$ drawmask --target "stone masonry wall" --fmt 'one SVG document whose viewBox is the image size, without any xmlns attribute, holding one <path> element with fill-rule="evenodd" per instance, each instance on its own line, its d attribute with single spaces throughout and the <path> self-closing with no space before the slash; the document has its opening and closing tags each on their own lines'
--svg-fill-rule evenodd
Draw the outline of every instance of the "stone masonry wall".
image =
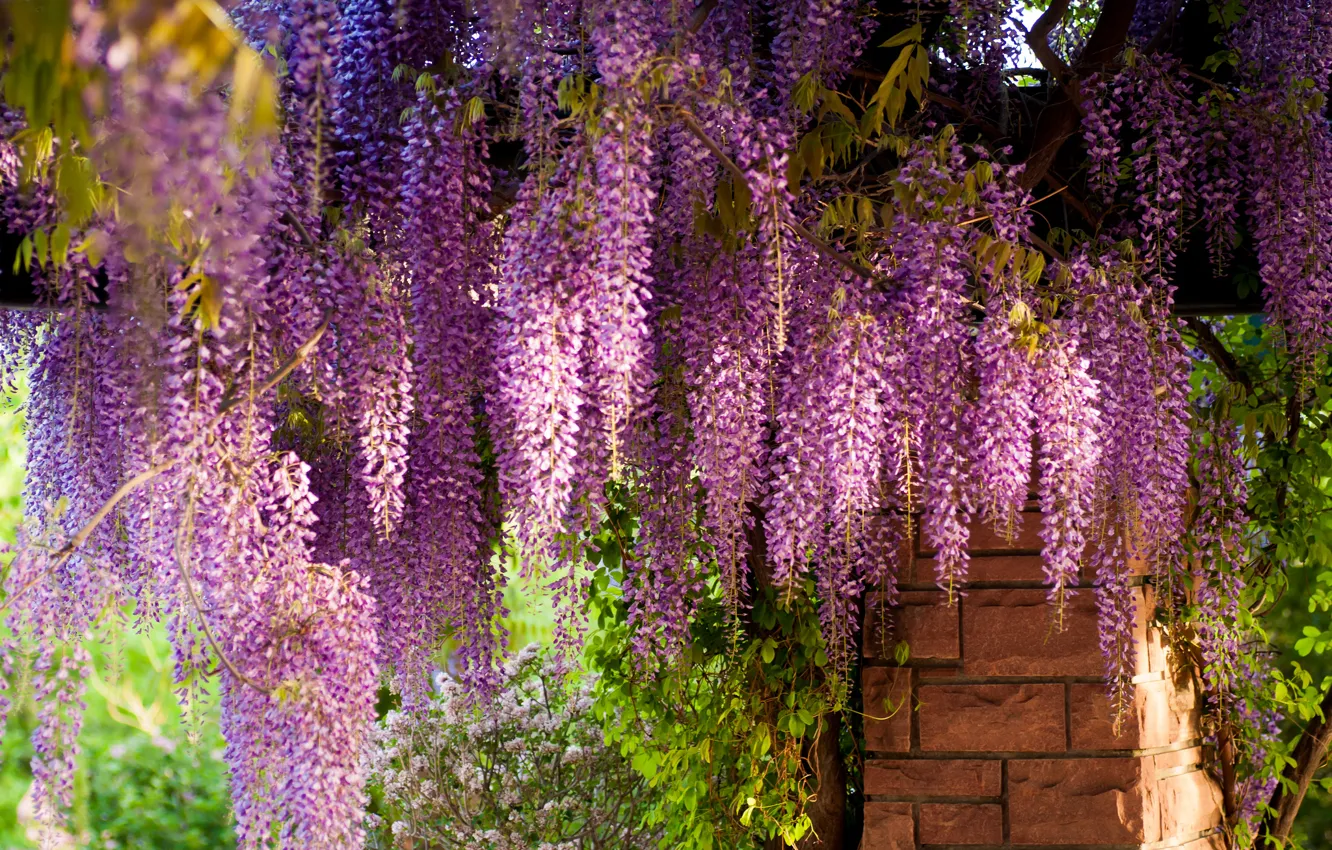
<svg viewBox="0 0 1332 850">
<path fill-rule="evenodd" d="M 864 634 L 866 663 L 863 671 L 866 805 L 863 850 L 941 850 L 966 847 L 1223 850 L 1220 789 L 1203 769 L 1197 693 L 1189 677 L 1174 675 L 1158 630 L 1149 626 L 1152 588 L 1136 579 L 1138 656 L 1134 706 L 1116 736 L 1105 688 L 1090 575 L 1067 607 L 1063 631 L 1057 631 L 1042 582 L 1040 515 L 1032 511 L 1010 542 L 979 523 L 971 527 L 971 561 L 966 595 L 951 608 L 935 585 L 932 552 L 918 550 L 911 570 L 900 579 L 900 605 L 888 610 L 874 601 L 868 607 Z M 903 666 L 894 661 L 897 642 L 905 640 L 911 653 Z"/>
</svg>

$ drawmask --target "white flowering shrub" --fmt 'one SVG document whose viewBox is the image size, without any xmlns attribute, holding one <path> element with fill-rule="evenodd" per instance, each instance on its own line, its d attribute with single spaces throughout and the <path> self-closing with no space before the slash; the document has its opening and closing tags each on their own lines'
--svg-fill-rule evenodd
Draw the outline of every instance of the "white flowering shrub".
<svg viewBox="0 0 1332 850">
<path fill-rule="evenodd" d="M 445 681 L 430 703 L 409 712 L 390 712 L 380 726 L 370 751 L 371 769 L 382 795 L 381 820 L 375 839 L 380 846 L 416 850 L 427 848 L 467 848 L 471 850 L 582 850 L 656 847 L 657 835 L 641 825 L 653 791 L 616 749 L 605 746 L 602 729 L 591 712 L 594 677 L 585 675 L 571 681 L 551 656 L 532 644 L 509 663 L 493 699 L 477 699 L 454 681 Z"/>
</svg>

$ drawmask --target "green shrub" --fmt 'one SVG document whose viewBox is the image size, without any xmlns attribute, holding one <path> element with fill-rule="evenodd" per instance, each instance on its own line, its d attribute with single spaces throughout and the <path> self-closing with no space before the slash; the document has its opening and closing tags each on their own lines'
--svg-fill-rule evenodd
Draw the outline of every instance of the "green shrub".
<svg viewBox="0 0 1332 850">
<path fill-rule="evenodd" d="M 169 738 L 135 734 L 100 751 L 88 759 L 88 816 L 90 850 L 111 850 L 118 847 L 145 850 L 221 850 L 235 846 L 226 769 L 219 752 L 210 747 L 221 744 L 216 738 L 195 745 Z"/>
<path fill-rule="evenodd" d="M 372 840 L 373 846 L 443 850 L 612 850 L 658 847 L 658 831 L 643 826 L 644 813 L 654 796 L 645 779 L 614 749 L 606 746 L 603 732 L 591 712 L 595 676 L 568 673 L 554 654 L 531 644 L 506 665 L 499 688 L 490 700 L 474 696 L 449 680 L 429 704 L 410 712 L 390 712 L 382 723 L 369 757 L 382 821 Z"/>
</svg>

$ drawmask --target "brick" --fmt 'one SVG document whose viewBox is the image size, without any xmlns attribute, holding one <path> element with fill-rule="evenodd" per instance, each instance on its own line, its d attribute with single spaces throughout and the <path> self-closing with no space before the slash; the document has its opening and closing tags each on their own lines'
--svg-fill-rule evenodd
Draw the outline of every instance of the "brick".
<svg viewBox="0 0 1332 850">
<path fill-rule="evenodd" d="M 975 554 L 1021 552 L 1037 555 L 1042 551 L 1044 544 L 1040 537 L 1041 514 L 1032 512 L 1022 512 L 1017 515 L 1018 520 L 1010 535 L 995 530 L 991 524 L 973 516 L 968 520 L 968 551 Z M 919 543 L 918 554 L 924 556 L 933 555 L 936 550 L 922 534 Z"/>
<path fill-rule="evenodd" d="M 1159 753 L 1151 757 L 1153 761 L 1155 775 L 1159 778 L 1184 771 L 1203 763 L 1203 753 L 1201 747 L 1193 746 Z"/>
<path fill-rule="evenodd" d="M 1134 552 L 1126 560 L 1127 574 L 1133 576 L 1150 575 L 1154 574 L 1155 570 L 1151 558 L 1141 553 Z"/>
<path fill-rule="evenodd" d="M 869 801 L 864 806 L 864 837 L 861 844 L 862 850 L 915 850 L 915 827 L 912 811 L 912 805 L 908 803 L 886 803 Z"/>
<path fill-rule="evenodd" d="M 1196 737 L 1196 715 L 1192 687 L 1180 692 L 1171 681 L 1162 679 L 1139 683 L 1134 688 L 1134 702 L 1122 719 L 1119 734 L 1114 733 L 1114 712 L 1104 686 L 1089 684 L 1070 684 L 1070 715 L 1073 750 L 1152 749 L 1180 744 Z"/>
<path fill-rule="evenodd" d="M 920 686 L 918 717 L 921 750 L 925 751 L 948 752 L 1061 752 L 1066 749 L 1065 732 L 1064 689 L 1061 684 L 994 684 L 976 685 L 933 684 Z"/>
<path fill-rule="evenodd" d="M 1044 542 L 1040 536 L 1043 515 L 1038 512 L 1021 512 L 1016 515 L 1016 521 L 1013 528 L 997 530 L 991 524 L 974 517 L 969 523 L 968 551 L 973 553 L 994 552 L 1010 552 L 1021 551 L 1036 554 L 1043 550 Z"/>
<path fill-rule="evenodd" d="M 886 760 L 867 760 L 865 768 L 865 794 L 902 797 L 999 797 L 1002 791 L 1001 764 L 1000 760 L 964 759 L 890 759 Z"/>
<path fill-rule="evenodd" d="M 905 642 L 909 649 L 909 663 L 916 660 L 954 660 L 960 658 L 958 608 L 947 604 L 946 595 L 940 591 L 906 591 L 899 594 L 898 605 L 885 610 L 880 599 L 873 600 L 868 607 L 865 624 L 865 657 L 893 660 L 898 642 Z"/>
<path fill-rule="evenodd" d="M 1135 610 L 1135 621 L 1133 625 L 1135 660 L 1135 674 L 1139 676 L 1152 673 L 1167 674 L 1171 672 L 1161 630 L 1151 625 L 1151 613 L 1157 608 L 1154 588 L 1144 585 L 1130 588 Z"/>
<path fill-rule="evenodd" d="M 1160 834 L 1163 839 L 1193 835 L 1216 826 L 1222 821 L 1222 799 L 1220 786 L 1203 770 L 1193 770 L 1164 778 L 1158 781 L 1157 793 L 1160 803 Z"/>
<path fill-rule="evenodd" d="M 1045 578 L 1044 574 L 1043 559 L 1039 556 L 1012 555 L 984 556 L 971 558 L 968 567 L 968 581 L 973 583 L 978 582 L 1044 582 Z"/>
<path fill-rule="evenodd" d="M 1227 850 L 1224 836 L 1218 832 L 1194 840 L 1182 845 L 1172 848 L 1172 850 Z"/>
<path fill-rule="evenodd" d="M 888 575 L 895 576 L 898 584 L 908 583 L 916 548 L 917 533 L 913 532 L 912 536 L 908 538 L 904 534 L 900 539 L 900 545 L 897 550 L 885 553 L 880 565 L 886 567 Z M 886 522 L 900 524 L 902 521 L 900 517 L 886 517 Z"/>
<path fill-rule="evenodd" d="M 1104 662 L 1098 648 L 1096 611 L 1092 593 L 1086 589 L 1069 600 L 1063 617 L 1064 631 L 1057 631 L 1056 609 L 1047 602 L 1045 590 L 972 590 L 962 602 L 963 642 L 965 653 L 963 668 L 966 675 L 999 676 L 1101 677 L 1104 673 Z"/>
<path fill-rule="evenodd" d="M 1144 817 L 1155 813 L 1147 811 L 1139 759 L 1132 758 L 1054 759 L 1011 760 L 1008 765 L 1008 791 L 1011 843 L 1037 845 L 1062 844 L 1130 844 L 1159 839 L 1157 824 Z"/>
<path fill-rule="evenodd" d="M 910 749 L 911 721 L 912 708 L 910 704 L 910 670 L 899 668 L 867 667 L 863 669 L 862 681 L 864 708 L 866 716 L 864 724 L 864 740 L 867 751 L 907 753 Z"/>
<path fill-rule="evenodd" d="M 920 839 L 922 844 L 973 845 L 992 845 L 1003 844 L 1001 805 L 989 804 L 922 804 L 920 811 Z"/>
</svg>

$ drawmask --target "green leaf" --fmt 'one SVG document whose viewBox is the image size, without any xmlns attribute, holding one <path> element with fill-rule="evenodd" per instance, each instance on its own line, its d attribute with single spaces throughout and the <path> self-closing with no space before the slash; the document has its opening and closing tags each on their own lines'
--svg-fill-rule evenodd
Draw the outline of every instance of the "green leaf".
<svg viewBox="0 0 1332 850">
<path fill-rule="evenodd" d="M 840 117 L 849 125 L 854 127 L 857 123 L 854 115 L 837 92 L 829 89 L 823 89 L 823 105 L 818 116 L 821 120 L 828 112 L 832 112 Z"/>
<path fill-rule="evenodd" d="M 901 49 L 898 57 L 889 68 L 873 97 L 871 102 L 886 103 L 899 78 L 912 58 L 914 50 L 913 46 Z"/>
<path fill-rule="evenodd" d="M 922 28 L 919 22 L 911 27 L 896 34 L 880 45 L 883 48 L 895 47 L 910 43 L 920 43 L 922 36 Z"/>
<path fill-rule="evenodd" d="M 33 246 L 39 264 L 42 268 L 46 268 L 48 257 L 48 234 L 43 230 L 38 229 L 32 234 Z"/>
<path fill-rule="evenodd" d="M 75 247 L 75 251 L 84 255 L 93 267 L 100 266 L 105 258 L 109 238 L 105 231 L 98 228 L 89 232 L 81 242 Z"/>
<path fill-rule="evenodd" d="M 894 648 L 894 658 L 897 664 L 902 665 L 906 664 L 910 657 L 910 649 L 909 644 L 905 641 L 899 641 Z"/>
<path fill-rule="evenodd" d="M 69 224 L 62 222 L 55 227 L 51 239 L 51 252 L 53 264 L 61 268 L 67 264 L 69 246 L 71 238 Z"/>
<path fill-rule="evenodd" d="M 924 89 L 928 82 L 929 74 L 929 62 L 928 53 L 923 46 L 917 45 L 913 50 L 911 66 L 906 78 L 908 89 L 918 102 L 923 101 Z"/>
</svg>

